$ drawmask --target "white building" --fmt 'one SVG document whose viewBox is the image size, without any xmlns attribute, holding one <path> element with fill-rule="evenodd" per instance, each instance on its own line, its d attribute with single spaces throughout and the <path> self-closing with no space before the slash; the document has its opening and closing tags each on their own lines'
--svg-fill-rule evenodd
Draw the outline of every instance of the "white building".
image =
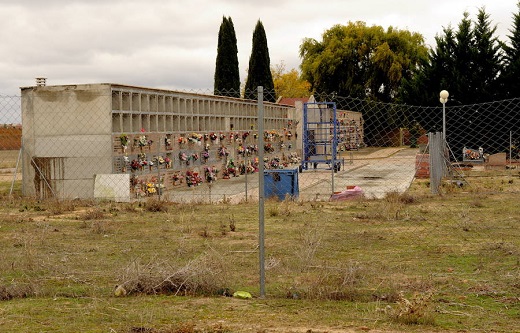
<svg viewBox="0 0 520 333">
<path fill-rule="evenodd" d="M 253 160 L 254 153 L 250 155 L 242 154 L 241 149 L 255 146 L 258 106 L 257 101 L 106 83 L 52 86 L 40 85 L 22 88 L 23 194 L 43 198 L 94 198 L 94 180 L 97 175 L 128 175 L 132 182 L 131 190 L 146 191 L 145 184 L 153 182 L 166 190 L 175 190 L 175 186 L 187 186 L 175 182 L 176 175 L 188 180 L 187 175 L 195 173 L 202 176 L 208 165 L 222 170 L 227 168 L 228 159 L 233 158 L 236 164 Z M 298 153 L 296 127 L 300 118 L 293 106 L 264 102 L 264 127 L 277 154 L 282 147 L 292 147 L 294 153 Z M 218 154 L 223 147 L 230 154 L 224 158 Z M 157 179 L 158 170 L 161 176 Z"/>
</svg>

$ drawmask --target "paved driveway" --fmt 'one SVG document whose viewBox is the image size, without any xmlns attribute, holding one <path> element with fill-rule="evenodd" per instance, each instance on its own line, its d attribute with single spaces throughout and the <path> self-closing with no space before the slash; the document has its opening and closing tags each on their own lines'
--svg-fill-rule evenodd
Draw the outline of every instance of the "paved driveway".
<svg viewBox="0 0 520 333">
<path fill-rule="evenodd" d="M 357 185 L 362 189 L 366 197 L 373 198 L 382 198 L 389 192 L 405 192 L 413 180 L 415 172 L 415 156 L 419 149 L 401 148 L 382 148 L 370 153 L 358 152 L 344 153 L 345 163 L 339 172 L 335 173 L 331 170 L 321 168 L 308 170 L 298 173 L 298 185 L 299 198 L 303 200 L 329 200 L 332 193 L 342 191 L 349 185 Z M 190 188 L 184 187 L 167 192 L 168 199 L 181 202 L 206 202 L 229 201 L 235 204 L 246 200 L 258 200 L 258 190 L 259 174 L 235 177 L 227 180 L 220 179 L 211 185 L 206 183 L 199 186 Z"/>
<path fill-rule="evenodd" d="M 335 185 L 335 190 L 339 191 L 343 189 L 348 185 L 355 185 L 360 187 L 368 198 L 382 198 L 389 192 L 397 192 L 401 193 L 407 190 L 414 178 L 415 172 L 415 162 L 418 149 L 409 149 L 409 148 L 397 150 L 391 149 L 383 149 L 373 156 L 368 156 L 362 159 L 354 160 L 353 164 L 347 167 L 345 171 L 337 174 Z"/>
</svg>

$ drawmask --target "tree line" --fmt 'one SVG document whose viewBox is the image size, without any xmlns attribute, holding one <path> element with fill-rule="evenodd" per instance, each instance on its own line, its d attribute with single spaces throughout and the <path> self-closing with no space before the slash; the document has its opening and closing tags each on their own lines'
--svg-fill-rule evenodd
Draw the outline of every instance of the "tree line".
<svg viewBox="0 0 520 333">
<path fill-rule="evenodd" d="M 243 93 L 243 98 L 256 99 L 256 86 L 264 86 L 264 99 L 274 102 L 278 96 L 291 97 L 305 97 L 313 94 L 319 100 L 323 98 L 329 101 L 335 98 L 343 103 L 342 108 L 364 113 L 366 136 L 367 140 L 379 143 L 379 138 L 401 127 L 417 130 L 442 131 L 441 113 L 431 107 L 440 108 L 439 91 L 448 90 L 450 94 L 447 107 L 454 108 L 447 114 L 448 122 L 460 126 L 459 131 L 448 133 L 448 139 L 456 146 L 465 145 L 469 137 L 478 137 L 481 145 L 500 140 L 502 148 L 506 146 L 506 135 L 520 126 L 520 103 L 507 104 L 507 109 L 491 102 L 520 98 L 520 2 L 517 2 L 518 13 L 512 13 L 513 19 L 507 42 L 499 40 L 495 33 L 497 29 L 484 7 L 479 8 L 475 19 L 471 19 L 469 13 L 464 12 L 458 25 L 443 27 L 442 32 L 435 37 L 435 46 L 427 47 L 424 38 L 420 33 L 397 29 L 393 27 L 368 26 L 363 22 L 350 22 L 346 25 L 335 25 L 323 33 L 322 40 L 305 38 L 299 48 L 299 55 L 301 59 L 300 72 L 293 69 L 286 73 L 283 63 L 271 69 L 266 35 L 262 23 L 258 21 L 253 34 L 253 47 L 249 62 L 248 75 Z M 240 84 L 235 31 L 231 19 L 224 17 L 219 33 L 218 51 L 215 75 L 215 94 L 240 97 Z"/>
<path fill-rule="evenodd" d="M 496 27 L 483 7 L 479 9 L 475 20 L 471 20 L 467 12 L 463 13 L 462 21 L 455 28 L 450 26 L 443 28 L 441 34 L 435 37 L 436 45 L 430 49 L 426 46 L 422 35 L 405 30 L 401 30 L 390 27 L 386 30 L 379 26 L 368 26 L 363 22 L 350 22 L 346 25 L 335 25 L 324 33 L 321 41 L 306 38 L 300 47 L 301 67 L 303 77 L 311 83 L 311 90 L 323 93 L 336 93 L 340 96 L 347 96 L 384 102 L 401 103 L 423 106 L 430 106 L 439 104 L 439 92 L 444 89 L 450 91 L 450 104 L 459 105 L 487 102 L 507 98 L 520 97 L 519 81 L 520 73 L 520 2 L 518 2 L 519 13 L 513 14 L 513 24 L 510 30 L 509 43 L 501 42 L 496 36 Z"/>
<path fill-rule="evenodd" d="M 507 42 L 499 40 L 496 35 L 496 28 L 484 7 L 479 9 L 475 20 L 470 19 L 469 13 L 464 12 L 460 23 L 455 27 L 443 27 L 441 33 L 435 37 L 436 45 L 432 48 L 427 47 L 423 36 L 419 33 L 390 27 L 386 29 L 380 26 L 368 26 L 363 22 L 350 22 L 346 25 L 337 24 L 323 33 L 321 41 L 308 38 L 300 44 L 299 55 L 301 59 L 300 74 L 294 68 L 286 74 L 283 64 L 271 69 L 267 39 L 262 23 L 259 19 L 253 32 L 252 49 L 244 91 L 244 98 L 255 98 L 256 87 L 262 85 L 269 101 L 275 101 L 275 96 L 300 97 L 313 93 L 332 94 L 382 102 L 399 103 L 422 106 L 438 105 L 438 93 L 444 89 L 450 91 L 450 105 L 464 105 L 520 97 L 520 1 L 517 13 L 512 15 L 513 22 Z M 240 84 L 237 41 L 232 19 L 224 16 L 219 32 L 214 85 L 215 94 L 240 98 Z"/>
</svg>

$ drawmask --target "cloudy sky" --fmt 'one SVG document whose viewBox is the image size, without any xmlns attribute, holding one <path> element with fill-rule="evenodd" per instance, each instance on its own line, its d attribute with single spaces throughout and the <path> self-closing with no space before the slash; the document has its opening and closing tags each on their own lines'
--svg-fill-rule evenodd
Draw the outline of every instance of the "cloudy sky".
<svg viewBox="0 0 520 333">
<path fill-rule="evenodd" d="M 218 32 L 223 16 L 231 16 L 237 33 L 241 81 L 245 82 L 251 49 L 252 34 L 258 18 L 262 21 L 266 32 L 272 66 L 284 62 L 287 70 L 298 68 L 300 61 L 298 54 L 299 46 L 304 38 L 321 39 L 322 33 L 336 24 L 346 24 L 350 21 L 363 21 L 370 25 L 390 26 L 422 33 L 427 44 L 434 45 L 434 35 L 442 33 L 442 27 L 457 26 L 465 10 L 475 19 L 478 8 L 485 7 L 497 29 L 500 39 L 506 41 L 512 25 L 512 15 L 517 12 L 517 0 L 325 0 L 319 1 L 295 0 L 73 0 L 0 0 L 0 95 L 18 95 L 20 87 L 35 85 L 34 77 L 46 77 L 48 85 L 92 83 L 117 83 L 159 88 L 186 90 L 192 89 L 212 91 Z"/>
</svg>

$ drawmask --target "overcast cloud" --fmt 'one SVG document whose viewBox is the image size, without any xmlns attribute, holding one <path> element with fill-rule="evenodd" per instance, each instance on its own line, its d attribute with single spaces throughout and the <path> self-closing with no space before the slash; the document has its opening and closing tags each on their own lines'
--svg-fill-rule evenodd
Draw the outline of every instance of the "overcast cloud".
<svg viewBox="0 0 520 333">
<path fill-rule="evenodd" d="M 18 95 L 20 87 L 35 85 L 35 77 L 46 77 L 48 85 L 94 83 L 116 83 L 158 88 L 212 90 L 215 66 L 218 32 L 223 15 L 232 17 L 237 35 L 241 82 L 245 82 L 251 49 L 252 34 L 258 18 L 262 21 L 266 32 L 272 66 L 284 62 L 287 70 L 300 67 L 299 46 L 304 38 L 321 39 L 322 33 L 336 24 L 346 24 L 350 21 L 363 21 L 370 25 L 391 26 L 420 33 L 425 37 L 427 44 L 434 45 L 434 35 L 442 33 L 442 28 L 459 23 L 465 10 L 474 19 L 479 8 L 484 6 L 497 30 L 500 39 L 507 42 L 513 14 L 517 12 L 516 0 L 330 0 L 318 1 L 296 0 L 177 0 L 173 1 L 159 0 L 112 0 L 0 0 L 0 74 L 0 95 Z"/>
</svg>

